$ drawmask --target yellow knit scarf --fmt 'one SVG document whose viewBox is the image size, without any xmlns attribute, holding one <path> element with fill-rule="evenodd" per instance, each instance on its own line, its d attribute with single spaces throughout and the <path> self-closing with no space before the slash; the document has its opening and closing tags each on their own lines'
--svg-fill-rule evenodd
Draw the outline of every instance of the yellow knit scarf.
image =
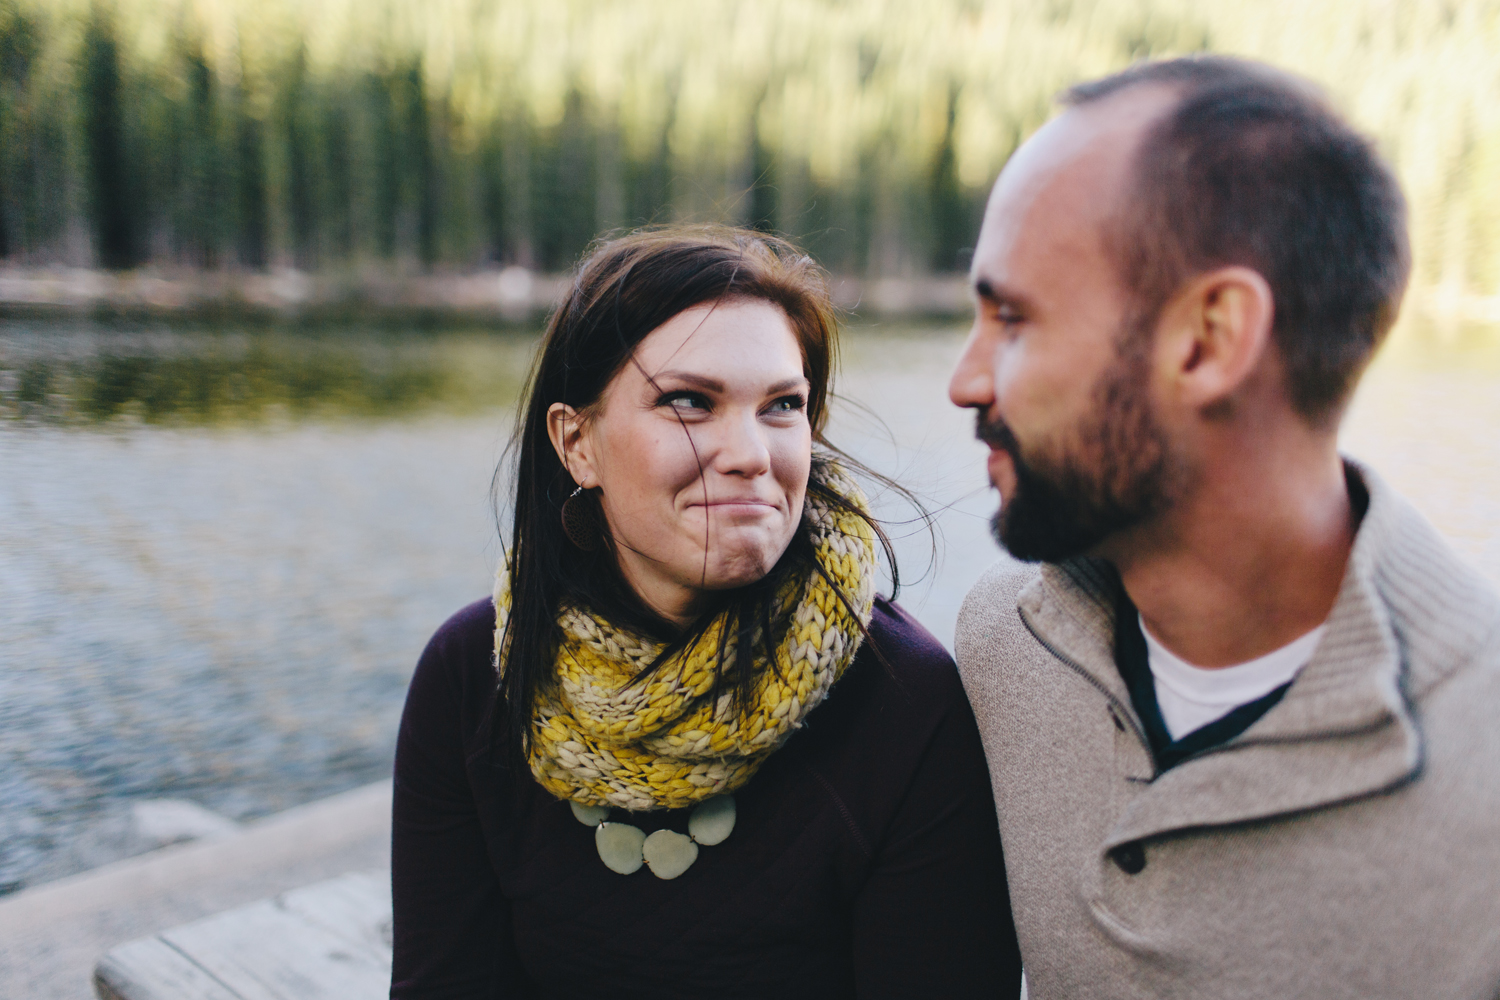
<svg viewBox="0 0 1500 1000">
<path fill-rule="evenodd" d="M 561 800 L 640 811 L 691 805 L 740 788 L 822 700 L 856 654 L 873 605 L 876 571 L 875 540 L 870 524 L 856 515 L 828 508 L 809 495 L 804 516 L 810 524 L 819 563 L 846 595 L 860 622 L 817 572 L 808 572 L 784 584 L 774 609 L 789 626 L 775 653 L 777 671 L 758 659 L 755 693 L 743 713 L 734 714 L 728 692 L 712 702 L 709 697 L 720 668 L 718 650 L 723 618 L 715 621 L 695 645 L 659 666 L 644 683 L 630 683 L 659 654 L 662 645 L 625 632 L 579 608 L 563 607 L 558 620 L 564 635 L 556 656 L 556 683 L 538 691 L 530 751 L 531 770 L 540 784 Z M 495 589 L 497 656 L 510 604 L 508 577 L 502 568 Z M 856 485 L 835 466 L 826 473 L 830 487 L 863 508 L 865 499 Z M 732 641 L 725 656 L 732 663 Z"/>
</svg>

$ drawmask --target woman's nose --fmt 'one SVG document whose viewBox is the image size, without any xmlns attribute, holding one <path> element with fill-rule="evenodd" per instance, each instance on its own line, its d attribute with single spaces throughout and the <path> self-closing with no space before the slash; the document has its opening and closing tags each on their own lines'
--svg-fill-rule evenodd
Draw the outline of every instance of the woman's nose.
<svg viewBox="0 0 1500 1000">
<path fill-rule="evenodd" d="M 720 473 L 746 476 L 754 476 L 769 470 L 771 463 L 770 447 L 763 428 L 754 413 L 727 415 L 719 424 L 717 446 L 713 464 Z"/>
</svg>

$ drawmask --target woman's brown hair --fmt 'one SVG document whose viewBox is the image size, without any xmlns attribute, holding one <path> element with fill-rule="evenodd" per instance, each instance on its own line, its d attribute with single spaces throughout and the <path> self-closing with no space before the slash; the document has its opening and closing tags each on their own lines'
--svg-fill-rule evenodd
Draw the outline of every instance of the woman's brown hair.
<svg viewBox="0 0 1500 1000">
<path fill-rule="evenodd" d="M 769 664 L 779 631 L 770 616 L 779 583 L 799 568 L 821 573 L 806 518 L 774 569 L 759 582 L 716 594 L 693 625 L 681 631 L 647 609 L 623 579 L 606 529 L 599 547 L 588 552 L 571 543 L 562 526 L 561 505 L 576 488 L 547 435 L 547 412 L 554 402 L 587 413 L 646 336 L 682 311 L 706 302 L 756 298 L 783 309 L 800 346 L 809 392 L 806 411 L 817 446 L 807 494 L 827 505 L 855 511 L 874 526 L 896 580 L 894 554 L 881 527 L 826 485 L 827 454 L 838 454 L 842 463 L 890 485 L 832 447 L 824 438 L 830 381 L 836 360 L 838 325 L 825 272 L 805 253 L 784 239 L 731 227 L 674 227 L 648 230 L 597 243 L 577 266 L 569 293 L 550 318 L 525 390 L 511 449 L 515 467 L 511 539 L 507 558 L 512 606 L 502 640 L 492 737 L 503 741 L 509 761 L 524 761 L 537 689 L 552 678 L 559 606 L 565 599 L 613 623 L 665 643 L 657 664 L 699 640 L 716 615 L 728 615 L 720 640 L 721 669 L 714 696 L 731 689 L 736 709 L 746 704 L 755 684 L 754 654 L 759 647 Z M 497 500 L 504 480 L 504 465 L 494 478 Z M 574 501 L 594 504 L 586 492 Z"/>
</svg>

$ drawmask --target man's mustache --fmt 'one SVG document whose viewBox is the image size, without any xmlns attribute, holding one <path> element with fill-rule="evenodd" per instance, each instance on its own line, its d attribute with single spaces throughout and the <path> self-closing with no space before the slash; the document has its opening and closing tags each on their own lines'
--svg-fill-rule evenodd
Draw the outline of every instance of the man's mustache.
<svg viewBox="0 0 1500 1000">
<path fill-rule="evenodd" d="M 976 413 L 976 437 L 993 448 L 1004 450 L 1014 458 L 1019 456 L 1020 448 L 1019 443 L 1008 425 L 1001 419 L 986 420 L 984 412 L 980 411 Z"/>
</svg>

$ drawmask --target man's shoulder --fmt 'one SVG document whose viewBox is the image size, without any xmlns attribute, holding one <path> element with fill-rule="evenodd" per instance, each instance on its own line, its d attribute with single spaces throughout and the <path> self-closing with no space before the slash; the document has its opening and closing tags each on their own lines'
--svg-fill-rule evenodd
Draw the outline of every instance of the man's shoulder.
<svg viewBox="0 0 1500 1000">
<path fill-rule="evenodd" d="M 1402 655 L 1407 695 L 1418 700 L 1456 672 L 1475 672 L 1470 682 L 1484 685 L 1500 668 L 1500 590 L 1450 544 L 1416 508 L 1364 466 L 1355 466 L 1369 493 L 1370 502 L 1351 554 L 1350 576 L 1367 582 L 1368 592 L 1379 605 Z"/>
<path fill-rule="evenodd" d="M 1035 640 L 1027 629 L 1018 611 L 1018 600 L 1023 591 L 1040 580 L 1042 572 L 1040 564 L 1023 563 L 1009 557 L 1002 557 L 987 570 L 965 596 L 957 621 L 955 635 L 955 653 L 961 673 L 966 673 L 977 664 L 987 662 L 1018 641 L 1034 644 Z"/>
<path fill-rule="evenodd" d="M 963 629 L 966 621 L 993 615 L 997 610 L 1014 611 L 1018 594 L 1041 576 L 1041 564 L 1021 562 L 1009 556 L 1002 556 L 984 572 L 965 597 L 959 615 L 959 630 Z"/>
</svg>

